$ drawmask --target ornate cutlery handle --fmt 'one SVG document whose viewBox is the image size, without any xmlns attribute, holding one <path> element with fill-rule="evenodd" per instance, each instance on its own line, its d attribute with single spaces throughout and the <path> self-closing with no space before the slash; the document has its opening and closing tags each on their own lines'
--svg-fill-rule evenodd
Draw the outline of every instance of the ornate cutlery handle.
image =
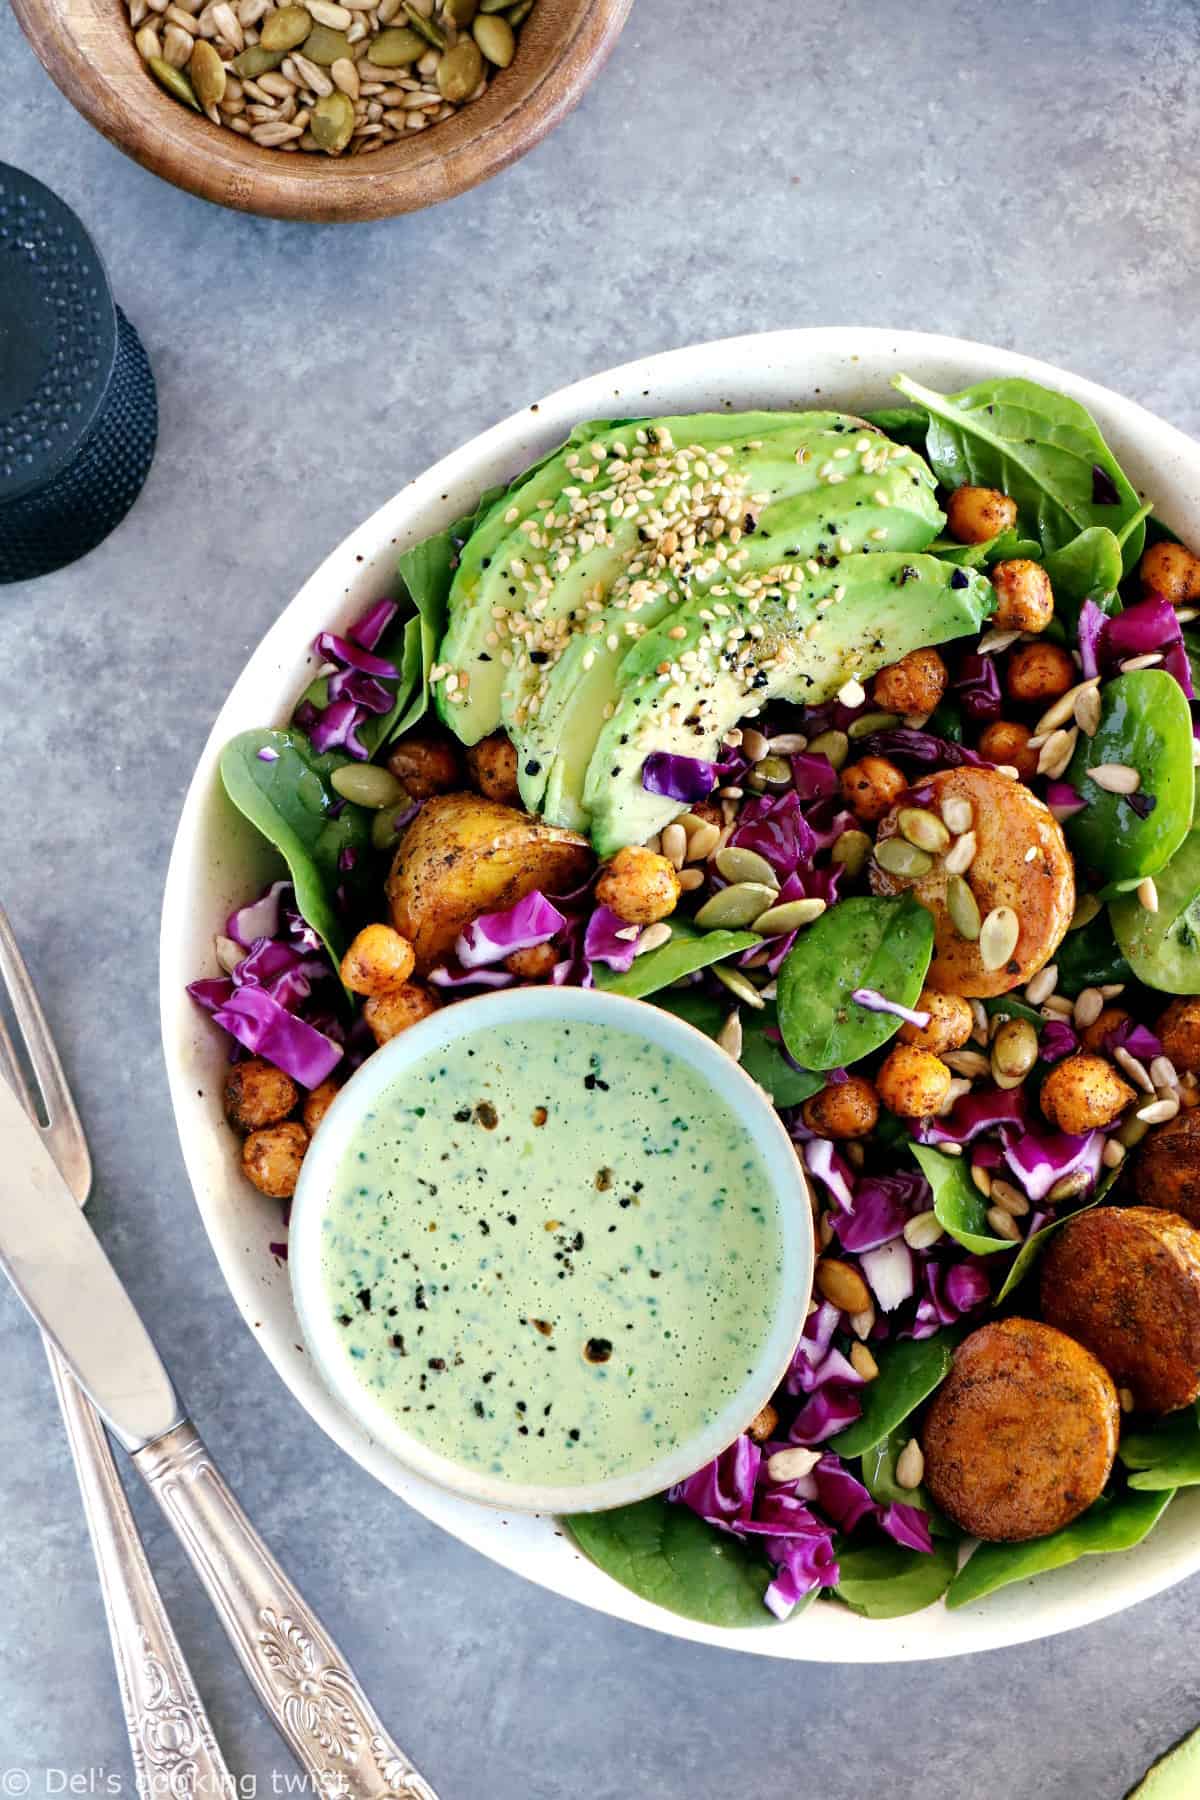
<svg viewBox="0 0 1200 1800">
<path fill-rule="evenodd" d="M 56 1348 L 46 1339 L 49 1362 L 77 1474 L 98 1569 L 138 1790 L 145 1800 L 163 1800 L 164 1795 L 190 1796 L 197 1800 L 230 1800 L 236 1791 L 156 1586 L 99 1416 L 76 1383 Z"/>
<path fill-rule="evenodd" d="M 390 1738 L 335 1644 L 258 1536 L 224 1480 L 191 1421 L 187 1419 L 160 1438 L 133 1453 L 133 1459 L 182 1542 L 263 1705 L 325 1800 L 438 1800 L 432 1789 Z"/>
</svg>

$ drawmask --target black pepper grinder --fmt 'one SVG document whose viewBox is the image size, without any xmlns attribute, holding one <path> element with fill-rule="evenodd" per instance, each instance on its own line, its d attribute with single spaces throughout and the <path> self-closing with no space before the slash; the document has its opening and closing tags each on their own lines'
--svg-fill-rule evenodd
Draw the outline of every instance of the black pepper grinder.
<svg viewBox="0 0 1200 1800">
<path fill-rule="evenodd" d="M 139 494 L 150 466 L 158 434 L 155 382 L 141 341 L 115 302 L 95 247 L 75 215 L 44 185 L 22 171 L 0 163 L 0 582 L 24 581 L 74 562 L 100 543 L 117 525 Z"/>
</svg>

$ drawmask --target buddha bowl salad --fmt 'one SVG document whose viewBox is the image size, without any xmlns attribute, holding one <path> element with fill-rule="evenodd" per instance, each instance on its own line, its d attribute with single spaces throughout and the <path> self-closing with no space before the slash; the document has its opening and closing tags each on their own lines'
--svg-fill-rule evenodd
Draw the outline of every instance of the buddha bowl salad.
<svg viewBox="0 0 1200 1800">
<path fill-rule="evenodd" d="M 315 675 L 286 728 L 243 733 L 223 753 L 229 797 L 281 853 L 287 873 L 231 916 L 215 946 L 224 973 L 189 990 L 234 1042 L 224 1101 L 251 1182 L 284 1202 L 338 1084 L 373 1049 L 440 1005 L 512 983 L 590 983 L 670 1009 L 715 1038 L 773 1096 L 815 1192 L 816 1297 L 787 1378 L 772 1402 L 716 1461 L 658 1500 L 569 1522 L 579 1547 L 622 1582 L 670 1609 L 720 1625 L 771 1624 L 822 1591 L 870 1618 L 975 1601 L 1008 1583 L 1143 1539 L 1181 1486 L 1200 1481 L 1200 827 L 1193 821 L 1200 559 L 1156 524 L 1081 405 L 1031 383 L 1004 378 L 946 397 L 898 376 L 902 405 L 867 419 L 826 411 L 593 422 L 454 527 L 402 556 L 394 595 L 315 643 Z"/>
</svg>

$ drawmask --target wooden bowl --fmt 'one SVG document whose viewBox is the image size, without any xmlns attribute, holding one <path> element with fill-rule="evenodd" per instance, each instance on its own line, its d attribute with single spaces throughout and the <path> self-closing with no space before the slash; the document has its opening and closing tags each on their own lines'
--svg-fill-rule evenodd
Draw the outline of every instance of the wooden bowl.
<svg viewBox="0 0 1200 1800">
<path fill-rule="evenodd" d="M 632 6 L 632 0 L 541 0 L 520 30 L 517 55 L 509 68 L 496 74 L 481 98 L 435 126 L 368 156 L 334 158 L 264 149 L 190 111 L 159 88 L 137 53 L 123 0 L 13 0 L 14 12 L 44 67 L 71 103 L 112 142 L 155 174 L 203 198 L 255 214 L 311 221 L 361 220 L 414 211 L 454 196 L 493 176 L 535 146 L 575 105 L 610 53 Z"/>
</svg>

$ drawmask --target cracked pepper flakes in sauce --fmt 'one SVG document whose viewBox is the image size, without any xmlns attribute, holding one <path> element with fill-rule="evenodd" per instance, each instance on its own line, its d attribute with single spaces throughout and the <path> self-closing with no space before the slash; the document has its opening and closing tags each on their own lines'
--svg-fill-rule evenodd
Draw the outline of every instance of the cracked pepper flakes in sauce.
<svg viewBox="0 0 1200 1800">
<path fill-rule="evenodd" d="M 545 1023 L 490 1031 L 433 1052 L 406 1072 L 366 1116 L 337 1176 L 322 1228 L 322 1283 L 348 1369 L 380 1406 L 420 1441 L 458 1462 L 520 1483 L 574 1484 L 644 1467 L 716 1416 L 745 1380 L 775 1314 L 780 1290 L 780 1219 L 761 1157 L 744 1125 L 688 1063 L 637 1036 L 585 1023 Z"/>
</svg>

